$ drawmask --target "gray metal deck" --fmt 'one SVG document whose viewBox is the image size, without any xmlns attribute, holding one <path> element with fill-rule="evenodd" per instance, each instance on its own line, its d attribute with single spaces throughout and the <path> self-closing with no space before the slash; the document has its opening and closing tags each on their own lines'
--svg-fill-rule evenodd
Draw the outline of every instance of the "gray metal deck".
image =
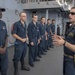
<svg viewBox="0 0 75 75">
<path fill-rule="evenodd" d="M 27 72 L 28 71 L 22 71 L 20 68 L 20 64 L 19 62 L 19 67 L 20 75 L 64 75 L 62 74 L 63 66 L 62 68 L 63 62 L 63 48 L 61 47 L 55 47 L 55 48 L 48 51 L 46 55 L 43 55 L 40 62 L 35 62 L 35 67 L 30 67 L 28 64 L 28 53 L 25 59 L 26 63 L 26 65 L 28 65 L 29 66 L 31 70 Z M 9 66 L 8 75 L 14 75 L 13 72 L 14 71 L 13 67 L 12 58 L 13 60 L 14 48 L 12 47 L 8 49 L 9 55 Z"/>
</svg>

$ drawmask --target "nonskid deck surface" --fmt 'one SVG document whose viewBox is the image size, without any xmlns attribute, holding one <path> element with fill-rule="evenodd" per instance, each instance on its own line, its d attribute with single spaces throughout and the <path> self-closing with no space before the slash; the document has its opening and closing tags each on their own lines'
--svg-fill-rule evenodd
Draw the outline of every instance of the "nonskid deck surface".
<svg viewBox="0 0 75 75">
<path fill-rule="evenodd" d="M 49 50 L 46 54 L 45 56 L 44 54 L 40 60 L 42 61 L 38 62 L 35 62 L 35 67 L 31 67 L 28 65 L 28 52 L 25 59 L 27 67 L 28 66 L 29 66 L 31 70 L 29 71 L 22 71 L 20 68 L 20 62 L 19 65 L 19 69 L 20 75 L 63 75 L 62 70 L 63 72 L 63 48 L 61 47 L 54 47 L 53 49 Z M 8 75 L 14 75 L 13 62 L 12 61 L 14 53 L 14 47 L 10 47 L 9 49 L 8 47 L 9 59 L 9 64 Z"/>
</svg>

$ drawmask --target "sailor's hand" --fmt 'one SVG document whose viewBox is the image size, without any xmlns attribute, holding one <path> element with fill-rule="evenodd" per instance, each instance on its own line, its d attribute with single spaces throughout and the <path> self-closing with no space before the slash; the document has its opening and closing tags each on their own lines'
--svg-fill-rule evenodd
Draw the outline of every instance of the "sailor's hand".
<svg viewBox="0 0 75 75">
<path fill-rule="evenodd" d="M 38 45 L 40 42 L 40 38 L 38 41 Z"/>
<path fill-rule="evenodd" d="M 38 40 L 42 41 L 40 40 L 42 40 L 41 36 Z"/>
<path fill-rule="evenodd" d="M 23 39 L 22 40 L 23 43 L 26 42 L 27 39 L 25 38 Z"/>
<path fill-rule="evenodd" d="M 6 51 L 6 49 L 4 48 L 0 48 L 0 54 L 4 54 Z"/>
<path fill-rule="evenodd" d="M 53 42 L 53 44 L 56 46 L 62 46 L 63 45 L 65 41 L 64 40 L 61 36 L 55 35 L 52 36 Z"/>
<path fill-rule="evenodd" d="M 31 42 L 31 45 L 34 46 L 34 42 Z"/>
<path fill-rule="evenodd" d="M 46 37 L 46 40 L 48 40 L 48 37 Z"/>
<path fill-rule="evenodd" d="M 26 43 L 28 40 L 28 36 L 26 39 Z"/>
</svg>

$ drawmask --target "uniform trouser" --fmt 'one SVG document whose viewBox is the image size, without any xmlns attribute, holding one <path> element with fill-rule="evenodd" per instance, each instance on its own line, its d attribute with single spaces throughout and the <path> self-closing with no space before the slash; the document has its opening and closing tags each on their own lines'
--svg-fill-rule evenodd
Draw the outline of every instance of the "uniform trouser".
<svg viewBox="0 0 75 75">
<path fill-rule="evenodd" d="M 45 40 L 45 50 L 49 49 L 48 48 L 48 40 Z"/>
<path fill-rule="evenodd" d="M 64 56 L 63 67 L 63 75 L 75 75 L 75 69 L 74 62 L 72 58 L 67 58 L 69 57 Z"/>
<path fill-rule="evenodd" d="M 40 43 L 41 51 L 42 54 L 45 50 L 45 37 L 43 37 Z"/>
<path fill-rule="evenodd" d="M 52 36 L 51 38 L 52 42 L 52 46 L 54 46 L 53 43 Z M 55 35 L 55 32 L 53 32 L 53 35 Z"/>
<path fill-rule="evenodd" d="M 38 56 L 42 55 L 41 54 L 41 49 L 42 51 L 41 46 L 39 42 L 38 47 Z"/>
<path fill-rule="evenodd" d="M 46 49 L 48 49 L 51 45 L 52 47 L 52 42 L 51 37 L 52 36 L 48 35 L 48 40 L 46 40 Z"/>
<path fill-rule="evenodd" d="M 51 47 L 52 45 L 52 38 L 53 37 L 49 36 L 48 41 L 48 46 Z"/>
<path fill-rule="evenodd" d="M 7 49 L 5 54 L 0 54 L 0 69 L 1 75 L 7 75 L 8 63 L 8 54 Z"/>
<path fill-rule="evenodd" d="M 37 44 L 33 46 L 30 44 L 29 45 L 29 64 L 33 64 L 35 59 L 37 58 L 37 53 L 38 55 L 37 51 L 38 52 Z"/>
<path fill-rule="evenodd" d="M 13 61 L 16 63 L 20 62 L 19 61 L 20 59 L 20 61 L 24 60 L 25 55 L 26 57 L 27 49 L 27 44 L 25 43 L 21 43 L 23 44 L 15 44 L 14 57 Z"/>
</svg>

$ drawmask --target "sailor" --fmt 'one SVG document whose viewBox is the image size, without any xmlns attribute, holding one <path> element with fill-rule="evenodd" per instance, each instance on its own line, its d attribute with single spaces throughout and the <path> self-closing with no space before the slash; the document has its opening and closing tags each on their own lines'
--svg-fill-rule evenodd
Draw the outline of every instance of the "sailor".
<svg viewBox="0 0 75 75">
<path fill-rule="evenodd" d="M 8 38 L 7 39 L 8 35 L 7 34 L 7 30 L 5 22 L 1 20 L 2 18 L 2 12 L 6 11 L 5 10 L 4 8 L 0 8 L 0 69 L 1 75 L 7 75 L 8 65 L 8 54 L 7 50 Z"/>
<path fill-rule="evenodd" d="M 32 22 L 30 22 L 28 26 L 28 30 L 29 44 L 29 65 L 32 67 L 34 67 L 34 61 L 39 61 L 41 60 L 37 57 L 38 47 L 37 49 L 39 42 L 40 44 L 39 35 L 39 27 L 37 21 L 38 20 L 38 16 L 35 14 L 33 14 L 32 17 Z"/>
<path fill-rule="evenodd" d="M 19 75 L 18 67 L 18 63 L 20 60 L 21 64 L 21 70 L 24 70 L 29 71 L 30 69 L 31 68 L 27 67 L 24 61 L 25 55 L 26 57 L 27 49 L 27 43 L 26 43 L 28 40 L 27 32 L 26 19 L 26 13 L 25 12 L 21 12 L 20 15 L 20 20 L 14 23 L 12 33 L 13 37 L 17 38 L 16 39 L 14 47 L 15 47 L 14 58 L 13 57 L 14 67 L 14 75 Z"/>
<path fill-rule="evenodd" d="M 68 30 L 67 29 L 66 35 L 64 40 L 61 36 L 55 35 L 53 37 L 53 41 L 56 46 L 64 46 L 64 58 L 63 65 L 64 63 L 63 68 L 63 75 L 75 75 L 75 7 L 72 7 L 69 13 L 69 19 L 72 25 L 71 26 Z"/>
</svg>

